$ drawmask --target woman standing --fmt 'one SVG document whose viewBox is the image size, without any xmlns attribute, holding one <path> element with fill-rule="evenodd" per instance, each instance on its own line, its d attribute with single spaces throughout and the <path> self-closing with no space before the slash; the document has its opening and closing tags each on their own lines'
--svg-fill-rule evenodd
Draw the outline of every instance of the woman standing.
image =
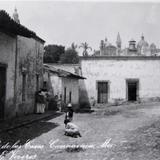
<svg viewBox="0 0 160 160">
<path fill-rule="evenodd" d="M 36 113 L 44 113 L 45 107 L 45 96 L 43 92 L 42 91 L 41 89 L 40 91 L 36 92 Z"/>
</svg>

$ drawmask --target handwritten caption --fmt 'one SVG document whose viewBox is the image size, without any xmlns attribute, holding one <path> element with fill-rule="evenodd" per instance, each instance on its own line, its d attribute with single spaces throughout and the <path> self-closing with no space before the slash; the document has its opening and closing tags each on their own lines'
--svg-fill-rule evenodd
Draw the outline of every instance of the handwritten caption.
<svg viewBox="0 0 160 160">
<path fill-rule="evenodd" d="M 3 151 L 0 156 L 0 160 L 5 160 L 5 157 L 9 150 L 11 151 L 11 156 L 10 154 L 9 160 L 33 160 L 38 159 L 38 155 L 36 154 L 25 154 L 21 155 L 19 149 L 23 147 L 24 150 L 35 150 L 36 153 L 36 150 L 42 150 L 46 148 L 44 147 L 49 147 L 51 149 L 61 149 L 61 150 L 69 148 L 73 148 L 92 149 L 100 149 L 104 148 L 108 149 L 113 147 L 115 145 L 111 143 L 111 138 L 107 138 L 104 142 L 98 145 L 96 144 L 70 144 L 60 145 L 61 141 L 58 139 L 54 140 L 50 140 L 48 144 L 49 144 L 49 146 L 40 144 L 37 144 L 32 141 L 32 142 L 29 140 L 28 139 L 24 145 L 19 144 L 22 142 L 19 140 L 15 142 L 15 143 L 11 145 L 9 142 L 5 144 L 2 145 L 2 143 L 0 140 L 0 150 L 4 150 Z"/>
</svg>

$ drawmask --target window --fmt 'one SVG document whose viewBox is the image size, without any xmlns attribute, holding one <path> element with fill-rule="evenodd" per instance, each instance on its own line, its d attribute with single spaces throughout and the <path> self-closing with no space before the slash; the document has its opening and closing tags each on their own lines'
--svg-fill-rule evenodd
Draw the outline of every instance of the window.
<svg viewBox="0 0 160 160">
<path fill-rule="evenodd" d="M 24 102 L 26 99 L 26 74 L 22 74 L 22 101 Z"/>
</svg>

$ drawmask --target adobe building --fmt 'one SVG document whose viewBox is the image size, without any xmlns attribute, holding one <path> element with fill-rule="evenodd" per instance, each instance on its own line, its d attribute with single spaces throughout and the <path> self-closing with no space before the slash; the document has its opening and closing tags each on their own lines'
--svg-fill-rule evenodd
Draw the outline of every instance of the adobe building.
<svg viewBox="0 0 160 160">
<path fill-rule="evenodd" d="M 48 64 L 44 64 L 44 71 L 45 69 L 44 76 L 44 81 L 46 81 L 48 91 L 53 94 L 53 95 L 58 97 L 58 99 L 61 99 L 63 104 L 65 104 L 72 103 L 74 111 L 79 109 L 79 82 L 80 80 L 84 80 L 85 78 L 77 74 L 73 73 L 72 74 L 73 68 L 74 65 L 68 65 Z M 66 66 L 69 66 L 64 68 L 66 69 L 60 69 Z M 66 71 L 69 70 L 71 71 Z"/>
<path fill-rule="evenodd" d="M 82 87 L 81 87 L 83 99 L 87 98 L 85 102 L 90 102 L 94 99 L 98 103 L 113 103 L 117 101 L 117 100 L 122 101 L 147 101 L 153 99 L 160 98 L 160 81 L 159 83 L 160 75 L 160 57 L 153 57 L 149 56 L 143 57 L 124 56 L 119 57 L 114 56 L 110 57 L 82 57 L 80 62 L 82 71 L 82 75 L 86 78 Z M 85 92 L 87 95 L 83 96 Z"/>
<path fill-rule="evenodd" d="M 0 119 L 4 119 L 12 117 L 26 114 L 33 113 L 35 108 L 35 91 L 39 89 L 43 84 L 43 60 L 44 44 L 44 40 L 40 38 L 32 31 L 21 25 L 19 19 L 18 14 L 16 8 L 13 15 L 13 19 L 3 10 L 0 11 L 0 70 Z"/>
</svg>

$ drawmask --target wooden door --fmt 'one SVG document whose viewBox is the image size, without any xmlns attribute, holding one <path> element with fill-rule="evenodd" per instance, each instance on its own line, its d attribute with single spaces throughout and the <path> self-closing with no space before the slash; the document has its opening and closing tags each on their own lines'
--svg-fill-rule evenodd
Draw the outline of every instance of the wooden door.
<svg viewBox="0 0 160 160">
<path fill-rule="evenodd" d="M 98 82 L 98 103 L 108 103 L 108 82 Z"/>
</svg>

